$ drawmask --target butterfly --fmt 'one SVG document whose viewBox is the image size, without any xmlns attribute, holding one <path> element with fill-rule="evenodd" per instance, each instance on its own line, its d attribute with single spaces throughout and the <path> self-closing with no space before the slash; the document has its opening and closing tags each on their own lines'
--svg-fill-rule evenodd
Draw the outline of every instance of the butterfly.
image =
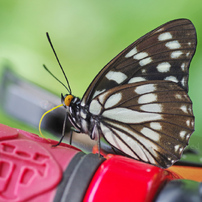
<svg viewBox="0 0 202 202">
<path fill-rule="evenodd" d="M 172 165 L 181 158 L 183 151 L 188 144 L 189 139 L 194 130 L 194 117 L 192 107 L 192 102 L 188 95 L 188 79 L 190 63 L 195 52 L 197 40 L 194 26 L 190 20 L 186 19 L 177 19 L 164 24 L 151 31 L 130 45 L 109 62 L 96 76 L 89 86 L 81 99 L 73 95 L 69 83 L 62 67 L 55 52 L 48 34 L 47 36 L 50 43 L 67 82 L 67 87 L 53 75 L 44 65 L 45 69 L 65 87 L 69 93 L 64 96 L 61 94 L 62 105 L 66 108 L 65 124 L 67 116 L 76 132 L 88 134 L 91 139 L 97 140 L 100 146 L 100 137 L 103 137 L 112 147 L 126 155 L 138 160 L 164 168 L 166 168 Z M 59 144 L 64 136 L 64 126 L 63 134 Z"/>
</svg>

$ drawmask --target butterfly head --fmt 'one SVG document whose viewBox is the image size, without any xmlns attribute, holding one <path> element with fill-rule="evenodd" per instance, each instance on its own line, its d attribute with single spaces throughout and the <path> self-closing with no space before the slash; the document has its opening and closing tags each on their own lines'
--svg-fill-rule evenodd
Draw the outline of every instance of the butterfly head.
<svg viewBox="0 0 202 202">
<path fill-rule="evenodd" d="M 61 101 L 64 107 L 66 108 L 70 106 L 71 102 L 74 97 L 75 96 L 70 95 L 72 94 L 66 94 L 64 97 L 63 94 L 61 94 Z"/>
</svg>

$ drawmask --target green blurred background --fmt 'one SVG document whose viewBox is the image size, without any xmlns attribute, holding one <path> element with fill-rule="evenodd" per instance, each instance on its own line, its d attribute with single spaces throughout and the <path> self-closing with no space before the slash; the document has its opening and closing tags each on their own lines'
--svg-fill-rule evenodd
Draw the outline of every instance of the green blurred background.
<svg viewBox="0 0 202 202">
<path fill-rule="evenodd" d="M 194 105 L 194 112 L 196 119 L 195 130 L 195 135 L 201 135 L 202 131 L 202 108 L 201 104 L 202 96 L 202 40 L 202 0 L 173 0 L 165 1 L 159 0 L 107 1 L 88 0 L 84 1 L 78 0 L 60 0 L 56 1 L 48 0 L 39 0 L 31 1 L 25 0 L 15 1 L 1 0 L 0 5 L 0 74 L 4 64 L 9 64 L 16 73 L 20 76 L 51 91 L 60 97 L 61 92 L 66 93 L 64 88 L 57 82 L 43 69 L 42 64 L 46 64 L 49 69 L 59 78 L 64 81 L 64 78 L 60 70 L 46 37 L 45 32 L 49 32 L 54 46 L 69 80 L 74 95 L 82 97 L 82 96 L 89 84 L 102 67 L 127 46 L 138 38 L 160 25 L 174 19 L 181 18 L 188 18 L 193 22 L 197 30 L 198 42 L 197 50 L 194 58 L 191 64 L 189 83 L 189 93 Z M 31 128 L 4 114 L 1 110 L 0 117 L 0 123 L 38 133 L 37 130 Z"/>
</svg>

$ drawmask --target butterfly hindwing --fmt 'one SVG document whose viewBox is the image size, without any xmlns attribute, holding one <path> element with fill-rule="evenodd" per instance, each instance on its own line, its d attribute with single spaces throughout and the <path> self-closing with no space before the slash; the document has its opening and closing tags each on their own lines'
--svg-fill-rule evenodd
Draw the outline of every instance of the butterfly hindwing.
<svg viewBox="0 0 202 202">
<path fill-rule="evenodd" d="M 190 136 L 194 130 L 194 119 L 192 109 L 192 103 L 185 91 L 174 82 L 166 81 L 154 81 L 156 80 L 123 85 L 123 86 L 114 88 L 98 95 L 92 100 L 89 106 L 89 112 L 94 116 L 100 117 L 100 122 L 99 124 L 100 130 L 105 139 L 113 146 L 124 153 L 136 159 L 163 167 L 167 167 L 171 165 L 180 158 L 183 151 L 187 145 Z"/>
<path fill-rule="evenodd" d="M 196 33 L 193 24 L 188 19 L 181 19 L 177 20 L 171 21 L 155 29 L 142 37 L 130 45 L 105 66 L 95 78 L 87 90 L 82 99 L 81 105 L 88 105 L 95 96 L 117 86 L 129 83 L 151 80 L 169 80 L 175 82 L 187 91 L 188 91 L 188 69 L 196 47 Z"/>
</svg>

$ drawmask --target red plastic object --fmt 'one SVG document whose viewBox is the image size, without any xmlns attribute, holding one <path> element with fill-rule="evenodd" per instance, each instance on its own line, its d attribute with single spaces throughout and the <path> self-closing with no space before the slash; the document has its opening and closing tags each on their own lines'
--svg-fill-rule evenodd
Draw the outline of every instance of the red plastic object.
<svg viewBox="0 0 202 202">
<path fill-rule="evenodd" d="M 99 167 L 92 180 L 85 195 L 84 202 L 95 202 L 112 201 L 121 202 L 125 201 L 130 202 L 130 201 L 143 202 L 148 202 L 152 201 L 157 193 L 165 182 L 175 179 L 179 179 L 178 176 L 166 170 L 147 164 L 131 159 L 121 156 L 115 156 L 109 155 L 110 158 L 106 161 Z"/>
<path fill-rule="evenodd" d="M 92 158 L 84 158 L 89 155 L 81 154 L 85 157 L 76 161 L 72 160 L 75 155 L 80 154 L 80 150 L 74 147 L 63 143 L 55 148 L 51 146 L 57 143 L 56 141 L 43 139 L 34 134 L 20 130 L 11 128 L 7 126 L 0 124 L 0 201 L 7 202 L 29 201 L 30 202 L 51 202 L 57 199 L 57 195 L 64 199 L 68 191 L 68 187 L 72 187 L 72 191 L 76 190 L 76 196 L 80 195 L 84 202 L 117 201 L 115 202 L 131 201 L 142 202 L 153 201 L 156 195 L 161 189 L 166 182 L 175 179 L 179 179 L 180 177 L 169 171 L 125 157 L 116 155 L 106 155 L 106 160 L 100 164 L 92 164 Z M 86 176 L 90 176 L 84 185 L 84 195 L 79 188 Z M 65 176 L 69 175 L 69 180 L 67 180 L 62 189 L 59 185 L 62 178 L 64 172 L 63 182 L 65 182 Z M 96 165 L 95 169 L 91 173 L 88 169 L 84 171 L 86 164 L 91 166 Z M 75 196 L 70 200 L 75 202 Z M 78 170 L 83 171 L 79 173 L 75 174 Z M 69 167 L 71 172 L 67 173 Z M 70 165 L 70 161 L 75 163 Z"/>
<path fill-rule="evenodd" d="M 62 177 L 63 172 L 71 160 L 80 150 L 74 147 L 64 144 L 63 144 L 56 149 L 51 146 L 57 142 L 50 140 L 50 142 L 31 133 L 16 129 L 0 124 L 0 201 L 35 201 L 39 202 L 43 201 L 52 201 L 54 197 L 58 184 Z M 69 154 L 67 155 L 64 159 L 64 154 Z"/>
</svg>

